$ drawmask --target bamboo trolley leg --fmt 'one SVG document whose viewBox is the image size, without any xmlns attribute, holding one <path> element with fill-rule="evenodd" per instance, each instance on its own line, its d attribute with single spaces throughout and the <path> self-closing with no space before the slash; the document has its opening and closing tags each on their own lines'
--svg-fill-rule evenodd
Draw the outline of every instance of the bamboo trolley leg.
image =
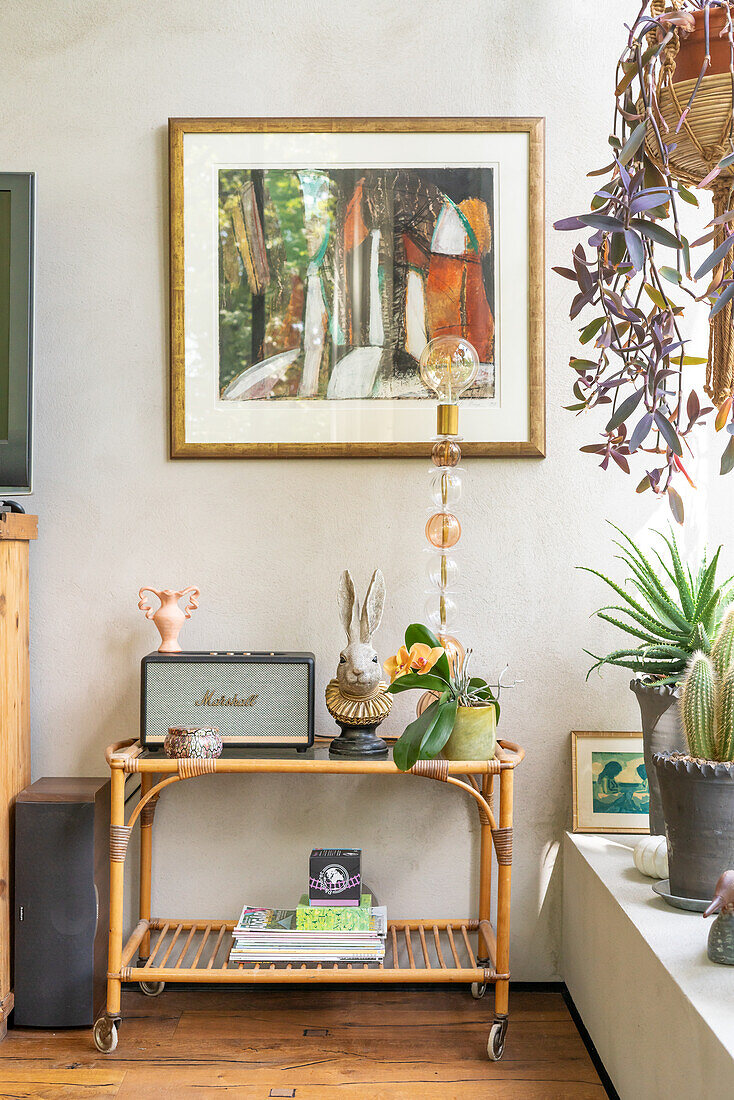
<svg viewBox="0 0 734 1100">
<path fill-rule="evenodd" d="M 111 771 L 110 873 L 110 922 L 108 948 L 108 969 L 106 1014 L 97 1020 L 94 1027 L 94 1042 L 98 1049 L 104 1052 L 114 1050 L 117 1044 L 117 1026 L 121 1019 L 121 980 L 120 976 L 122 952 L 123 924 L 124 861 L 129 833 L 124 821 L 125 801 L 125 773 L 121 767 L 113 767 Z"/>
<path fill-rule="evenodd" d="M 480 866 L 479 889 L 479 921 L 491 920 L 491 887 L 492 865 L 492 838 L 489 818 L 482 812 L 480 816 Z M 493 775 L 484 775 L 482 783 L 482 794 L 488 805 L 492 805 Z M 478 955 L 485 959 L 486 954 L 483 946 L 483 942 L 480 935 L 478 942 Z"/>
<path fill-rule="evenodd" d="M 152 798 L 144 805 L 140 814 L 140 899 L 139 910 L 140 920 L 150 921 L 151 915 L 152 865 L 152 834 L 158 795 L 154 794 Z M 137 961 L 138 968 L 145 966 L 150 955 L 150 932 L 148 928 L 142 938 Z M 141 991 L 148 996 L 158 996 L 165 989 L 165 983 L 161 981 L 154 982 L 141 980 L 139 984 Z M 155 775 L 148 773 L 141 773 L 140 801 L 142 802 L 156 781 Z"/>
<path fill-rule="evenodd" d="M 480 855 L 479 878 L 479 920 L 480 926 L 477 933 L 477 965 L 488 967 L 494 965 L 492 960 L 488 958 L 486 944 L 481 931 L 481 921 L 489 922 L 491 918 L 492 839 L 490 819 L 482 807 L 479 811 L 480 823 Z M 492 807 L 493 776 L 488 774 L 482 777 L 481 792 L 487 804 Z M 486 983 L 473 982 L 471 988 L 472 996 L 476 999 L 483 997 L 486 991 Z"/>
<path fill-rule="evenodd" d="M 500 775 L 500 791 L 499 824 L 494 836 L 498 862 L 497 939 L 497 973 L 504 976 L 497 979 L 495 986 L 495 1017 L 490 1033 L 488 1044 L 489 1058 L 499 1060 L 503 1052 L 508 1019 L 509 999 L 509 960 L 510 904 L 512 850 L 513 792 L 513 771 L 505 768 Z"/>
<path fill-rule="evenodd" d="M 151 920 L 152 852 L 152 837 L 153 813 L 141 814 L 140 829 L 140 876 L 139 899 L 139 920 Z M 144 934 L 139 950 L 138 965 L 142 966 L 148 959 L 150 952 L 150 934 L 149 930 Z M 154 779 L 152 773 L 141 773 L 141 779 L 140 798 L 143 799 L 153 785 Z"/>
</svg>

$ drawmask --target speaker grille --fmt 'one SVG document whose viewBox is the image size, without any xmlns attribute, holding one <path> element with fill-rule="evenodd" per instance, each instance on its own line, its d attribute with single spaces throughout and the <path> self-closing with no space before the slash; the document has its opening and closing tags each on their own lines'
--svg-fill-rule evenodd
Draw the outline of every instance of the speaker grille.
<svg viewBox="0 0 734 1100">
<path fill-rule="evenodd" d="M 236 662 L 223 660 L 215 662 L 179 661 L 144 661 L 143 666 L 143 722 L 142 739 L 147 744 L 162 744 L 170 726 L 214 726 L 219 728 L 224 743 L 244 745 L 266 743 L 310 744 L 311 738 L 310 666 L 307 662 L 271 663 L 266 661 Z"/>
</svg>

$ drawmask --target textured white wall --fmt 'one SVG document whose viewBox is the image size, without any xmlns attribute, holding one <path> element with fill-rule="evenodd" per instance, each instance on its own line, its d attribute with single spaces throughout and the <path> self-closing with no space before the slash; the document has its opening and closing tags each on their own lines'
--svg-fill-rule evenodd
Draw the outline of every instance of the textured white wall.
<svg viewBox="0 0 734 1100">
<path fill-rule="evenodd" d="M 167 116 L 326 115 L 546 115 L 548 222 L 583 208 L 589 190 L 584 172 L 605 162 L 614 61 L 637 4 L 484 0 L 469 8 L 439 0 L 405 3 L 167 0 L 111 3 L 27 0 L 2 7 L 3 93 L 0 97 L 0 167 L 38 172 L 37 417 L 34 509 L 40 516 L 40 539 L 32 550 L 33 774 L 102 774 L 104 745 L 137 732 L 139 658 L 154 646 L 155 631 L 135 607 L 138 586 L 199 584 L 204 597 L 184 636 L 189 647 L 314 649 L 317 657 L 318 724 L 329 729 L 322 697 L 342 641 L 334 602 L 338 573 L 349 565 L 362 588 L 375 565 L 385 570 L 389 599 L 378 643 L 382 657 L 395 650 L 405 623 L 422 615 L 426 464 L 421 461 L 168 461 L 167 456 Z M 610 634 L 588 617 L 603 595 L 593 578 L 573 571 L 575 562 L 612 564 L 605 517 L 636 531 L 668 515 L 616 474 L 602 475 L 576 448 L 593 433 L 559 407 L 568 401 L 574 328 L 567 320 L 569 284 L 550 274 L 547 298 L 548 458 L 544 461 L 470 460 L 462 558 L 470 587 L 461 634 L 476 650 L 478 667 L 498 672 L 506 661 L 526 683 L 506 698 L 501 732 L 527 746 L 528 758 L 517 774 L 513 973 L 522 980 L 558 976 L 560 874 L 554 864 L 557 842 L 570 818 L 569 729 L 635 729 L 635 706 L 622 674 L 609 673 L 586 686 L 583 648 L 611 644 Z M 363 846 L 367 877 L 394 915 L 461 915 L 476 902 L 468 867 L 478 856 L 476 814 L 461 798 L 428 781 L 294 778 L 261 781 L 224 776 L 170 792 L 158 810 L 154 908 L 164 914 L 234 915 L 242 901 L 288 904 L 304 885 L 305 859 L 312 844 Z M 701 489 L 687 540 L 731 533 L 731 488 L 712 476 L 716 455 L 698 467 Z M 549 232 L 549 266 L 566 260 L 568 240 Z"/>
</svg>

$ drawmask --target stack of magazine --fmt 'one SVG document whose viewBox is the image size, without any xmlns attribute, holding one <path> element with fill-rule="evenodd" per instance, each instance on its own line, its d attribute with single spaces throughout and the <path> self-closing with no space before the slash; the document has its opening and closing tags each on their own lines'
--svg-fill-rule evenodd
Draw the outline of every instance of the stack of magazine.
<svg viewBox="0 0 734 1100">
<path fill-rule="evenodd" d="M 230 962 L 346 962 L 379 963 L 384 959 L 387 928 L 386 907 L 372 905 L 371 894 L 362 894 L 359 906 L 310 906 L 305 894 L 296 909 L 280 910 L 245 906 L 233 931 L 233 942 L 229 956 Z"/>
</svg>

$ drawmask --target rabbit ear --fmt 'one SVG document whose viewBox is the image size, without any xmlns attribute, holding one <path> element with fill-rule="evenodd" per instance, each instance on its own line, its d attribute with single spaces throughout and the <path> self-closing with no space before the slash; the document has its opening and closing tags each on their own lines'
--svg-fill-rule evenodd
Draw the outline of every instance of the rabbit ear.
<svg viewBox="0 0 734 1100">
<path fill-rule="evenodd" d="M 354 585 L 349 571 L 345 570 L 341 577 L 338 593 L 338 604 L 340 612 L 341 621 L 349 641 L 352 642 L 353 622 L 356 601 Z"/>
<path fill-rule="evenodd" d="M 360 625 L 360 640 L 364 643 L 368 642 L 379 627 L 382 617 L 385 599 L 385 584 L 383 575 L 378 568 L 373 574 L 367 592 L 362 610 Z"/>
</svg>

